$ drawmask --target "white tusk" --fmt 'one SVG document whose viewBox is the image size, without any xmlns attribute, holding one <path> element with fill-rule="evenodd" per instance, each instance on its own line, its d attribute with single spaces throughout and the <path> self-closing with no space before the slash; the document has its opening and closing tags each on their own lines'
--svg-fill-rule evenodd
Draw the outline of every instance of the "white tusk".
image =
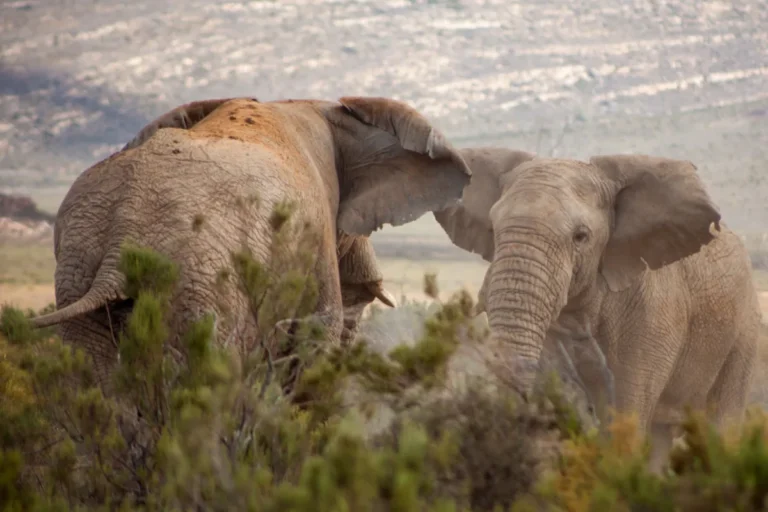
<svg viewBox="0 0 768 512">
<path fill-rule="evenodd" d="M 386 290 L 382 288 L 381 290 L 381 294 L 377 296 L 382 302 L 393 308 L 397 307 L 397 301 L 391 293 Z"/>
<path fill-rule="evenodd" d="M 370 292 L 383 303 L 390 307 L 394 308 L 397 307 L 397 302 L 394 296 L 386 290 L 383 287 L 380 282 L 372 282 L 366 284 Z"/>
</svg>

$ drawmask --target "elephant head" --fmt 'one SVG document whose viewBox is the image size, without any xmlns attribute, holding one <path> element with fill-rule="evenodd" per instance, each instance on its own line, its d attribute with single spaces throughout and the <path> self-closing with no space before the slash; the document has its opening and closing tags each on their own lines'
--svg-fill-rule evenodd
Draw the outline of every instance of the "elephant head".
<svg viewBox="0 0 768 512">
<path fill-rule="evenodd" d="M 471 148 L 462 152 L 473 173 L 471 183 L 464 189 L 462 203 L 434 212 L 435 217 L 456 245 L 481 255 L 490 263 L 479 301 L 487 312 L 491 331 L 495 340 L 510 350 L 515 360 L 530 370 L 526 377 L 530 386 L 548 332 L 564 311 L 584 311 L 609 298 L 609 293 L 624 290 L 636 283 L 646 268 L 658 269 L 693 254 L 715 237 L 709 229 L 713 222 L 718 230 L 720 216 L 690 162 L 642 155 L 617 155 L 593 157 L 588 163 L 574 160 L 539 158 L 532 154 L 498 148 Z"/>
</svg>

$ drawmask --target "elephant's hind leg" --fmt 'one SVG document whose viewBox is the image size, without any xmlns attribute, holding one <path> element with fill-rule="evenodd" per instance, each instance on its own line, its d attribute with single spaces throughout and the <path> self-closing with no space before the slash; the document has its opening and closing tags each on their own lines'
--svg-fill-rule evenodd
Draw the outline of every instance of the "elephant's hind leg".
<svg viewBox="0 0 768 512">
<path fill-rule="evenodd" d="M 751 348 L 755 344 L 745 343 L 736 343 L 734 349 L 730 352 L 715 381 L 707 397 L 707 410 L 709 418 L 719 427 L 723 427 L 728 420 L 740 419 L 745 407 L 755 353 Z M 677 432 L 677 422 L 670 422 L 670 418 L 662 415 L 656 415 L 650 429 L 652 447 L 649 466 L 652 471 L 659 473 L 665 466 Z"/>
</svg>

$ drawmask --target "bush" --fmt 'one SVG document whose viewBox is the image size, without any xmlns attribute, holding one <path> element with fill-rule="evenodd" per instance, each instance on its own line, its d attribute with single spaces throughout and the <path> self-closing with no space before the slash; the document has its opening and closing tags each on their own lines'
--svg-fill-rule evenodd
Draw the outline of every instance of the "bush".
<svg viewBox="0 0 768 512">
<path fill-rule="evenodd" d="M 38 337 L 21 312 L 6 307 L 3 311 L 3 389 L 0 493 L 7 508 L 20 510 L 121 508 L 127 510 L 223 509 L 322 511 L 343 509 L 454 510 L 454 503 L 479 504 L 478 510 L 491 510 L 485 482 L 471 476 L 476 467 L 491 475 L 497 468 L 486 456 L 507 439 L 515 453 L 498 476 L 526 474 L 519 488 L 534 480 L 528 466 L 533 456 L 522 437 L 507 437 L 511 431 L 524 431 L 511 402 L 478 401 L 470 395 L 462 404 L 445 401 L 431 409 L 422 421 L 399 421 L 385 434 L 372 439 L 365 434 L 363 417 L 341 409 L 339 397 L 344 377 L 357 375 L 370 391 L 396 397 L 412 386 L 435 387 L 458 340 L 457 334 L 469 307 L 465 295 L 441 307 L 425 323 L 424 334 L 416 344 L 395 348 L 388 356 L 368 350 L 364 342 L 347 351 L 336 349 L 312 354 L 292 393 L 287 395 L 258 363 L 244 374 L 238 356 L 213 344 L 213 320 L 208 316 L 193 326 L 185 338 L 184 365 L 163 354 L 168 332 L 164 322 L 172 281 L 155 275 L 133 276 L 133 272 L 175 271 L 170 263 L 145 248 L 126 247 L 121 264 L 136 302 L 120 341 L 120 361 L 114 396 L 105 397 L 96 385 L 86 355 L 53 338 Z M 483 438 L 481 417 L 467 412 L 474 408 L 498 419 L 491 438 Z M 243 257 L 241 268 L 254 270 L 255 261 Z M 502 501 L 509 504 L 516 491 L 507 491 Z M 454 426 L 445 429 L 443 418 Z M 457 457 L 467 462 L 453 465 Z M 476 441 L 483 451 L 471 447 Z"/>
<path fill-rule="evenodd" d="M 570 510 L 764 510 L 768 486 L 768 450 L 764 416 L 757 414 L 731 436 L 720 436 L 693 414 L 686 424 L 687 446 L 671 453 L 671 473 L 657 476 L 646 470 L 646 448 L 631 418 L 617 418 L 607 439 L 582 427 L 555 385 L 530 401 L 522 401 L 510 390 L 468 377 L 458 388 L 448 384 L 466 347 L 484 338 L 468 316 L 473 301 L 462 293 L 445 304 L 415 305 L 374 313 L 360 331 L 365 339 L 347 349 L 322 347 L 322 329 L 309 322 L 300 342 L 283 335 L 280 356 L 257 342 L 246 355 L 214 344 L 214 319 L 208 316 L 191 326 L 177 350 L 168 349 L 168 301 L 178 273 L 173 263 L 146 248 L 126 246 L 120 263 L 134 307 L 124 330 L 119 335 L 120 364 L 109 397 L 97 386 L 88 357 L 45 331 L 31 330 L 25 313 L 3 307 L 0 323 L 0 504 L 1 510 L 250 510 L 255 512 L 369 510 L 423 511 Z M 248 299 L 257 320 L 266 326 L 281 318 L 297 318 L 312 310 L 316 288 L 302 271 L 275 273 L 244 251 L 233 257 L 233 276 Z M 393 348 L 398 340 L 377 341 L 400 318 L 407 343 Z M 390 411 L 389 419 L 374 427 L 371 413 L 381 403 Z M 272 220 L 278 232 L 287 223 L 282 214 Z M 428 291 L 436 291 L 436 283 L 427 279 Z"/>
</svg>

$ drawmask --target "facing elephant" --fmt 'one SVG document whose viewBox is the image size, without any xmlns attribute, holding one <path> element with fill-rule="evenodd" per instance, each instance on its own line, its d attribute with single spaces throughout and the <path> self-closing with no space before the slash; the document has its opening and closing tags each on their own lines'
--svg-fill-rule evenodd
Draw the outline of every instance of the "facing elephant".
<svg viewBox="0 0 768 512">
<path fill-rule="evenodd" d="M 117 268 L 121 247 L 127 240 L 163 253 L 180 265 L 180 278 L 170 302 L 172 342 L 192 322 L 208 311 L 217 314 L 217 340 L 253 340 L 255 325 L 244 296 L 233 282 L 221 287 L 220 270 L 231 266 L 231 254 L 245 248 L 262 264 L 271 260 L 270 245 L 274 232 L 270 216 L 280 205 L 293 204 L 292 222 L 315 235 L 313 274 L 318 285 L 316 314 L 324 319 L 327 335 L 333 342 L 342 338 L 345 306 L 357 320 L 363 304 L 377 298 L 393 304 L 381 285 L 381 276 L 368 235 L 385 224 L 400 225 L 457 201 L 471 174 L 461 156 L 425 118 L 406 104 L 383 98 L 347 97 L 336 102 L 309 100 L 262 102 L 243 98 L 213 100 L 182 105 L 152 122 L 119 152 L 89 168 L 76 179 L 58 211 L 54 232 L 57 311 L 34 320 L 37 326 L 59 324 L 63 339 L 84 347 L 95 360 L 97 374 L 103 383 L 116 363 L 116 335 L 131 308 L 131 301 L 122 293 L 124 277 Z M 299 249 L 292 238 L 290 249 Z"/>
<path fill-rule="evenodd" d="M 474 174 L 459 203 L 433 214 L 457 246 L 482 255 L 491 264 L 483 286 L 481 298 L 494 339 L 520 364 L 524 385 L 531 385 L 545 342 L 560 325 L 589 325 L 615 379 L 615 404 L 617 411 L 638 413 L 642 428 L 651 430 L 654 442 L 653 463 L 657 468 L 672 439 L 672 429 L 687 404 L 695 408 L 710 407 L 711 416 L 719 421 L 742 414 L 754 364 L 760 317 L 748 255 L 739 238 L 720 224 L 720 217 L 691 162 L 638 155 L 595 156 L 587 163 L 574 160 L 538 158 L 533 154 L 497 148 L 474 148 L 461 151 Z M 578 368 L 586 385 L 598 393 L 602 378 L 590 364 Z"/>
</svg>

